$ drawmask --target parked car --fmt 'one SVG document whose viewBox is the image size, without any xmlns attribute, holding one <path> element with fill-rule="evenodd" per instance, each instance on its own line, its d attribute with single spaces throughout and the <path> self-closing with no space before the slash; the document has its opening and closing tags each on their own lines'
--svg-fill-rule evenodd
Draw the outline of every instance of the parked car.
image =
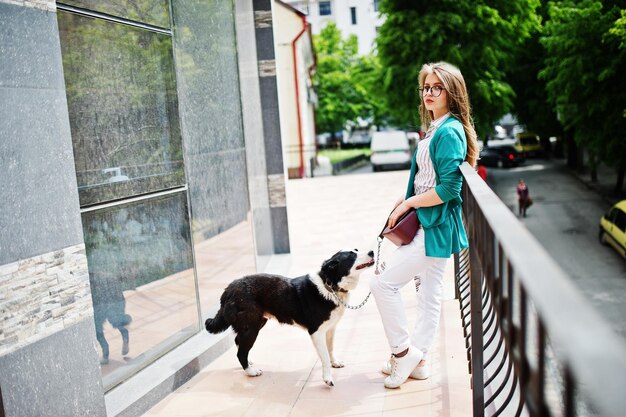
<svg viewBox="0 0 626 417">
<path fill-rule="evenodd" d="M 600 220 L 599 235 L 600 242 L 605 245 L 611 245 L 622 257 L 626 258 L 626 200 L 622 200 L 611 208 Z"/>
<path fill-rule="evenodd" d="M 409 168 L 411 163 L 411 158 L 408 138 L 404 131 L 379 131 L 372 134 L 371 149 L 372 152 L 370 160 L 374 171 L 379 171 L 385 168 Z"/>
<path fill-rule="evenodd" d="M 513 145 L 502 145 L 500 146 L 491 146 L 483 147 L 480 153 L 480 161 L 482 165 L 502 168 L 503 167 L 515 167 L 525 162 L 524 155 L 519 153 Z"/>
<path fill-rule="evenodd" d="M 359 147 L 367 147 L 371 145 L 372 136 L 369 130 L 364 130 L 361 129 L 350 132 L 344 131 L 342 147 L 346 148 Z"/>
<path fill-rule="evenodd" d="M 516 138 L 515 146 L 518 151 L 519 152 L 524 154 L 528 157 L 532 157 L 541 156 L 543 152 L 539 136 L 534 133 L 526 132 L 520 132 L 522 133 L 517 133 Z"/>
</svg>

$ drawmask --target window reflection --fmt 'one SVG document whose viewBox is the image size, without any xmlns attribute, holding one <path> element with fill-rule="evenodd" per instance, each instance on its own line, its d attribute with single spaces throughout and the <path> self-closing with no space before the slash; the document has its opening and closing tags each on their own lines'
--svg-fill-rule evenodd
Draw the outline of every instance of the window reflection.
<svg viewBox="0 0 626 417">
<path fill-rule="evenodd" d="M 164 28 L 169 28 L 170 24 L 168 0 L 109 0 L 105 1 L 99 0 L 62 0 L 62 3 L 104 13 L 118 17 L 125 18 L 142 23 L 146 23 Z"/>
<path fill-rule="evenodd" d="M 81 207 L 175 187 L 185 184 L 171 37 L 163 34 L 59 11 L 58 15 L 67 97 Z"/>
<path fill-rule="evenodd" d="M 104 386 L 108 388 L 122 381 L 132 370 L 144 365 L 198 331 L 199 322 L 194 277 L 190 230 L 185 191 L 174 194 L 83 213 L 83 226 L 96 324 L 96 331 L 100 349 Z"/>
</svg>

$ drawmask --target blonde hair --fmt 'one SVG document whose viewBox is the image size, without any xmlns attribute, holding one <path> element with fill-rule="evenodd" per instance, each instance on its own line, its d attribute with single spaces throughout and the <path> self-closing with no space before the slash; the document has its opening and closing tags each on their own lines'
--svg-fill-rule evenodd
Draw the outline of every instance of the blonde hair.
<svg viewBox="0 0 626 417">
<path fill-rule="evenodd" d="M 459 120 L 463 126 L 466 135 L 467 145 L 466 161 L 473 167 L 474 167 L 478 158 L 479 150 L 474 124 L 471 115 L 471 110 L 468 93 L 464 79 L 459 69 L 451 64 L 444 62 L 424 64 L 418 76 L 420 88 L 423 88 L 426 77 L 430 74 L 435 74 L 443 84 L 447 93 L 447 102 L 449 110 L 452 116 Z M 424 104 L 424 98 L 421 94 L 420 103 L 420 116 L 423 129 L 426 130 L 434 118 L 432 112 L 427 110 Z"/>
</svg>

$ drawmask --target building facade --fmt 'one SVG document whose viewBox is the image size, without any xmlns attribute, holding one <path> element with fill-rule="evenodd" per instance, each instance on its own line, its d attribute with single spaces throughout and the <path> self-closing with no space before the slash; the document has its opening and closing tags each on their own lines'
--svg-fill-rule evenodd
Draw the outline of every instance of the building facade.
<svg viewBox="0 0 626 417">
<path fill-rule="evenodd" d="M 274 18 L 278 88 L 280 108 L 281 134 L 283 145 L 285 162 L 289 178 L 301 178 L 311 176 L 317 149 L 316 144 L 315 109 L 317 98 L 313 86 L 313 74 L 315 70 L 316 61 L 311 34 L 311 26 L 302 12 L 279 0 L 274 0 Z"/>
<path fill-rule="evenodd" d="M 0 407 L 2 416 L 137 416 L 188 379 L 230 343 L 229 334 L 209 338 L 202 322 L 216 310 L 223 287 L 239 276 L 263 269 L 272 254 L 289 252 L 289 242 L 271 1 L 267 0 L 208 1 L 202 0 L 160 0 L 101 2 L 93 0 L 0 0 L 0 158 L 3 174 L 0 185 Z"/>
<path fill-rule="evenodd" d="M 379 6 L 380 0 L 289 0 L 288 3 L 302 11 L 307 15 L 307 19 L 312 27 L 313 34 L 318 34 L 328 22 L 334 22 L 345 39 L 350 35 L 356 35 L 358 43 L 358 54 L 365 55 L 375 50 L 375 41 L 378 29 L 384 22 L 384 17 L 379 12 Z"/>
</svg>

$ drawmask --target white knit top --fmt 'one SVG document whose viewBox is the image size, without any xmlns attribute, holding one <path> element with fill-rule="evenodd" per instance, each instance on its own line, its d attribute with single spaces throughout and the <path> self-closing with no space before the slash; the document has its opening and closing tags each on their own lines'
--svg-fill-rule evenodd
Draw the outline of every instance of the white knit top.
<svg viewBox="0 0 626 417">
<path fill-rule="evenodd" d="M 418 171 L 415 177 L 414 184 L 415 195 L 421 194 L 435 187 L 436 185 L 435 171 L 430 156 L 430 143 L 437 129 L 451 114 L 447 113 L 437 119 L 432 121 L 424 137 L 418 144 L 418 150 L 416 156 Z"/>
</svg>

